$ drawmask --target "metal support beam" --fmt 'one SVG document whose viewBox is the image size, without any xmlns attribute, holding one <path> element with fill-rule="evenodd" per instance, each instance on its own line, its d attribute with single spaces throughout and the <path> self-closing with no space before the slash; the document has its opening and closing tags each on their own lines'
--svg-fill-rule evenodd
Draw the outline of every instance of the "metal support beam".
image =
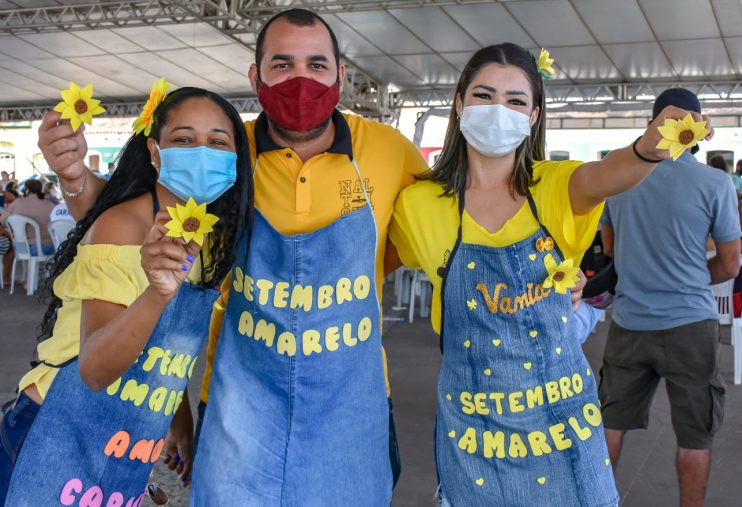
<svg viewBox="0 0 742 507">
<path fill-rule="evenodd" d="M 718 108 L 720 103 L 733 107 L 742 107 L 742 81 L 715 81 L 691 82 L 605 83 L 585 84 L 547 83 L 547 103 L 550 112 L 618 113 L 634 111 L 646 111 L 659 93 L 668 88 L 681 86 L 697 94 L 705 108 Z M 395 107 L 415 108 L 428 107 L 451 107 L 454 89 L 450 88 L 423 88 L 402 90 L 391 95 Z"/>
<path fill-rule="evenodd" d="M 363 0 L 286 0 L 282 2 L 255 0 L 232 0 L 233 3 L 238 5 L 237 10 L 243 17 L 248 19 L 263 20 L 283 10 L 293 7 L 309 9 L 321 15 L 353 12 L 370 11 L 390 9 L 398 9 L 453 6 L 467 4 L 502 3 L 498 0 L 387 0 L 383 1 Z"/>
<path fill-rule="evenodd" d="M 55 104 L 40 104 L 36 105 L 13 107 L 0 107 L 0 122 L 13 122 L 41 120 L 44 114 L 53 108 Z M 135 117 L 139 115 L 142 109 L 145 99 L 140 102 L 136 101 L 126 102 L 104 103 L 100 104 L 107 110 L 100 116 L 107 117 Z M 245 97 L 238 97 L 228 98 L 229 102 L 236 108 L 239 113 L 257 113 L 262 110 L 256 96 L 247 96 Z"/>
<path fill-rule="evenodd" d="M 287 7 L 272 0 L 134 0 L 125 1 L 102 2 L 0 11 L 0 35 L 13 35 L 35 33 L 117 28 L 128 26 L 149 26 L 166 24 L 207 23 L 240 44 L 254 52 L 256 37 L 263 19 Z M 346 80 L 340 105 L 361 115 L 374 117 L 383 121 L 390 121 L 398 116 L 398 111 L 391 110 L 387 87 L 356 66 L 345 58 L 346 70 Z M 251 13 L 247 17 L 242 13 Z"/>
</svg>

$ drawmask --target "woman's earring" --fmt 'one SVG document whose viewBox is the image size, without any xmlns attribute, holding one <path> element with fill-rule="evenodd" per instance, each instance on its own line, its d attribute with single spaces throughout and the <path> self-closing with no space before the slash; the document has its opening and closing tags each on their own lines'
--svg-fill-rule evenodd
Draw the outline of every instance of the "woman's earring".
<svg viewBox="0 0 742 507">
<path fill-rule="evenodd" d="M 155 169 L 159 169 L 158 168 L 154 160 L 153 161 L 152 159 L 151 164 Z"/>
</svg>

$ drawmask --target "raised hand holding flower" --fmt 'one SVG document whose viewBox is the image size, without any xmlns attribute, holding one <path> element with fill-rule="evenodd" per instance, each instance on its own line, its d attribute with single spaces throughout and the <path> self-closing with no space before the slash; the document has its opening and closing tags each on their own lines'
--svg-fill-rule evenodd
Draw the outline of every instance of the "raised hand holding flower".
<svg viewBox="0 0 742 507">
<path fill-rule="evenodd" d="M 106 111 L 100 105 L 100 100 L 92 99 L 93 89 L 91 82 L 81 89 L 75 82 L 70 82 L 70 88 L 59 92 L 63 100 L 54 107 L 54 111 L 61 113 L 61 120 L 69 119 L 73 131 L 77 131 L 82 122 L 92 125 L 93 116 L 98 115 Z"/>
</svg>

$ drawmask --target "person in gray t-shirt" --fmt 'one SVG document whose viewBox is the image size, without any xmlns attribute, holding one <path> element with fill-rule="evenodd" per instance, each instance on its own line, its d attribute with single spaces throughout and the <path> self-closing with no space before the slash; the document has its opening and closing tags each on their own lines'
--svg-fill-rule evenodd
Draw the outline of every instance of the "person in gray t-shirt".
<svg viewBox="0 0 742 507">
<path fill-rule="evenodd" d="M 737 277 L 740 263 L 740 225 L 735 187 L 727 174 L 700 163 L 687 151 L 675 161 L 665 159 L 637 188 L 607 199 L 602 220 L 605 252 L 613 256 L 618 279 L 612 317 L 601 376 L 600 395 L 609 451 L 614 470 L 617 465 L 623 437 L 627 430 L 647 427 L 651 402 L 660 378 L 665 379 L 671 406 L 671 416 L 678 447 L 677 460 L 681 505 L 703 505 L 710 464 L 710 445 L 723 416 L 724 383 L 720 375 L 718 361 L 719 334 L 718 313 L 710 285 Z M 700 105 L 695 95 L 684 89 L 672 88 L 659 95 L 654 106 L 654 116 L 669 104 L 700 113 Z M 717 255 L 707 261 L 706 242 L 710 234 L 716 244 Z"/>
</svg>

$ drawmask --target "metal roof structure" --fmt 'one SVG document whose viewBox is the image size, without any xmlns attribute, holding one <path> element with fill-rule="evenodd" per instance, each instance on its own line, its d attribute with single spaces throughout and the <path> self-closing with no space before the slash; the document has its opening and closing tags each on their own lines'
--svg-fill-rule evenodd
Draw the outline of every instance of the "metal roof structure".
<svg viewBox="0 0 742 507">
<path fill-rule="evenodd" d="M 647 110 L 647 103 L 662 89 L 680 84 L 696 91 L 714 112 L 742 106 L 742 0 L 197 0 L 125 0 L 98 2 L 87 0 L 0 0 L 0 121 L 37 119 L 55 100 L 71 79 L 81 84 L 92 82 L 110 115 L 135 115 L 155 78 L 164 77 L 177 85 L 203 86 L 231 98 L 243 113 L 260 110 L 245 74 L 254 57 L 255 38 L 261 24 L 273 14 L 290 7 L 305 7 L 320 13 L 335 30 L 348 71 L 342 106 L 364 114 L 388 119 L 401 106 L 439 106 L 449 104 L 456 78 L 473 52 L 485 45 L 509 40 L 537 52 L 540 47 L 548 48 L 556 60 L 557 77 L 547 83 L 551 117 L 638 116 Z"/>
</svg>

